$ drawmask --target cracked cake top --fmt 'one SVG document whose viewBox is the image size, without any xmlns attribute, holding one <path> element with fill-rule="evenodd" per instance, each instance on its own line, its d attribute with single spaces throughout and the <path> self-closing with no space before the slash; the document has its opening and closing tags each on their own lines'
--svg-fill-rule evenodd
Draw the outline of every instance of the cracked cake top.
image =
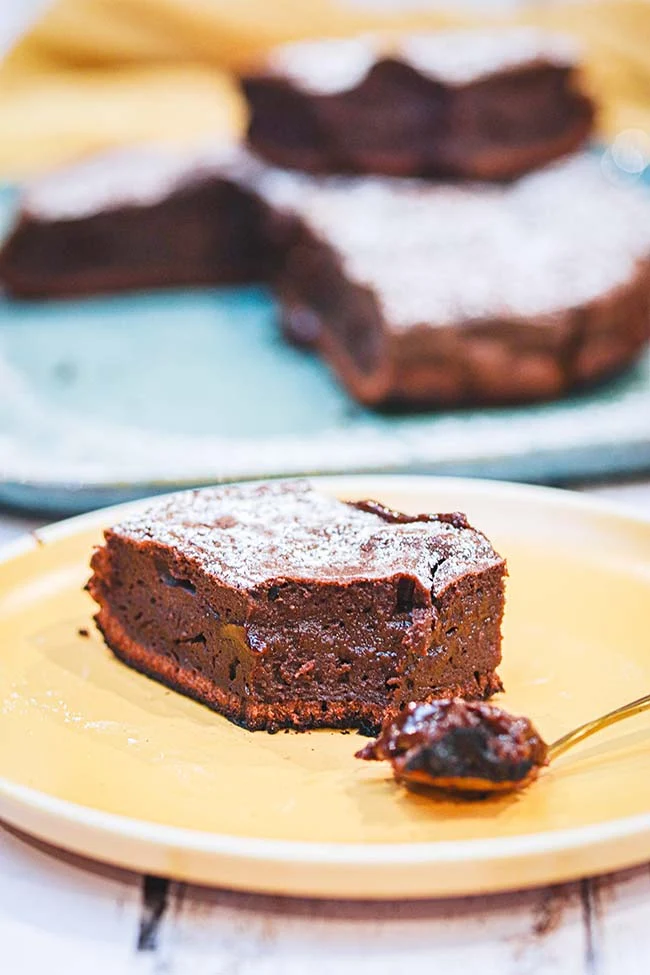
<svg viewBox="0 0 650 975">
<path fill-rule="evenodd" d="M 349 279 L 373 290 L 393 331 L 408 330 L 423 323 L 444 327 L 462 320 L 545 315 L 584 304 L 633 279 L 643 261 L 650 259 L 650 205 L 644 187 L 618 186 L 606 179 L 599 160 L 586 152 L 546 167 L 511 184 L 429 184 L 417 179 L 397 180 L 389 178 L 298 180 L 293 184 L 276 171 L 266 176 L 263 186 L 268 200 L 297 214 L 313 236 L 334 248 Z"/>
<path fill-rule="evenodd" d="M 304 581 L 345 582 L 410 575 L 436 596 L 458 577 L 473 571 L 480 571 L 503 562 L 484 535 L 474 529 L 459 515 L 402 516 L 371 502 L 365 510 L 317 491 L 308 481 L 281 481 L 203 489 L 179 494 L 164 499 L 112 529 L 112 533 L 139 543 L 151 543 L 170 548 L 224 583 L 240 588 L 251 588 L 284 579 Z"/>
</svg>

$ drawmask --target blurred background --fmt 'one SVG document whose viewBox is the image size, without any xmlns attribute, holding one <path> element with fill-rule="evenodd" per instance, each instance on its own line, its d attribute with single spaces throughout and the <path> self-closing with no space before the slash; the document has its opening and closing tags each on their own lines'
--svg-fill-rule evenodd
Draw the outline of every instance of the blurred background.
<svg viewBox="0 0 650 975">
<path fill-rule="evenodd" d="M 275 44 L 308 37 L 337 36 L 379 29 L 406 30 L 468 25 L 526 23 L 576 36 L 584 46 L 587 81 L 601 103 L 600 130 L 609 141 L 626 129 L 650 130 L 650 60 L 648 53 L 650 14 L 648 0 L 457 0 L 447 3 L 428 0 L 236 0 L 4 0 L 1 16 L 3 47 L 6 53 L 0 74 L 0 174 L 13 179 L 71 159 L 81 153 L 148 139 L 188 142 L 216 131 L 241 132 L 245 109 L 231 75 L 254 67 Z"/>
<path fill-rule="evenodd" d="M 596 389 L 540 404 L 378 412 L 351 400 L 317 356 L 281 341 L 273 292 L 254 286 L 188 288 L 53 300 L 0 298 L 0 503 L 55 513 L 73 512 L 178 486 L 242 477 L 358 470 L 432 471 L 553 482 L 616 477 L 650 472 L 650 366 L 646 353 L 628 371 Z M 650 152 L 650 4 L 644 0 L 609 2 L 491 2 L 435 3 L 422 0 L 130 0 L 5 0 L 0 11 L 0 134 L 1 228 L 8 235 L 20 212 L 23 185 L 93 154 L 134 146 L 196 147 L 211 141 L 238 143 L 245 131 L 247 110 L 237 78 L 260 68 L 277 44 L 311 38 L 351 36 L 370 31 L 392 34 L 444 28 L 524 25 L 567 34 L 581 45 L 583 85 L 597 104 L 597 127 L 589 150 L 598 155 L 608 181 L 641 186 L 649 177 Z"/>
</svg>

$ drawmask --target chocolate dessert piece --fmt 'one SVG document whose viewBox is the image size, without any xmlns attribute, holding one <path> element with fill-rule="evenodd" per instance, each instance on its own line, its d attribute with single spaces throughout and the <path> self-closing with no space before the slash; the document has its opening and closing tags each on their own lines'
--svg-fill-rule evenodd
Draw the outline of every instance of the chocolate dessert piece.
<svg viewBox="0 0 650 975">
<path fill-rule="evenodd" d="M 302 42 L 275 49 L 262 71 L 242 80 L 250 108 L 248 142 L 258 153 L 276 164 L 319 173 L 350 172 L 405 176 L 448 176 L 490 180 L 513 178 L 580 147 L 592 130 L 594 111 L 590 99 L 581 91 L 577 76 L 577 51 L 569 39 L 529 28 L 450 31 L 408 35 L 388 48 L 386 42 L 369 36 L 348 39 Z"/>
<path fill-rule="evenodd" d="M 319 727 L 377 729 L 386 714 L 395 714 L 411 700 L 453 695 L 483 699 L 502 687 L 495 668 L 499 665 L 505 564 L 486 538 L 457 515 L 408 517 L 373 504 L 344 503 L 319 492 L 307 482 L 278 482 L 199 490 L 175 495 L 106 532 L 104 545 L 94 552 L 89 592 L 101 607 L 95 619 L 111 650 L 127 664 L 204 703 L 251 730 L 306 729 Z"/>
<path fill-rule="evenodd" d="M 150 286 L 268 279 L 279 295 L 284 333 L 292 341 L 314 346 L 326 359 L 354 398 L 370 406 L 428 407 L 512 403 L 555 398 L 609 376 L 633 362 L 644 347 L 650 328 L 650 199 L 645 189 L 614 185 L 606 179 L 595 156 L 577 156 L 510 184 L 433 185 L 421 180 L 307 176 L 265 167 L 247 153 L 220 148 L 193 154 L 143 150 L 110 154 L 43 179 L 26 191 L 20 219 L 0 255 L 0 274 L 9 293 L 31 297 L 63 296 Z"/>
<path fill-rule="evenodd" d="M 424 703 L 412 703 L 397 717 L 386 722 L 379 737 L 357 753 L 356 757 L 367 760 L 388 760 L 391 764 L 395 777 L 406 784 L 425 785 L 461 795 L 485 795 L 522 789 L 537 777 L 541 768 L 548 763 L 548 747 L 527 717 L 516 717 L 493 705 L 456 699 L 448 699 Z"/>
<path fill-rule="evenodd" d="M 25 297 L 60 297 L 169 286 L 248 282 L 266 278 L 272 258 L 263 228 L 265 213 L 262 203 L 244 186 L 255 164 L 246 153 L 219 146 L 183 152 L 151 147 L 110 152 L 49 174 L 25 188 L 18 219 L 0 255 L 0 276 L 9 294 Z"/>
<path fill-rule="evenodd" d="M 615 373 L 638 357 L 650 333 L 650 199 L 645 190 L 608 183 L 595 156 L 577 156 L 508 185 L 432 186 L 421 181 L 335 178 L 313 180 L 307 189 L 303 179 L 292 209 L 297 228 L 278 282 L 286 332 L 300 342 L 312 342 L 354 398 L 368 405 L 451 406 L 533 401 L 554 398 Z"/>
</svg>

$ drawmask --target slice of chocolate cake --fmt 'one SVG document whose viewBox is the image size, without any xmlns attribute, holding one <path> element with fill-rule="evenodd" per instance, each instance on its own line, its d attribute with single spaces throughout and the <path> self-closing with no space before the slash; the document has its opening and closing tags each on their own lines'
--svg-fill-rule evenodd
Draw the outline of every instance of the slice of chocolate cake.
<svg viewBox="0 0 650 975">
<path fill-rule="evenodd" d="M 26 297 L 60 297 L 166 286 L 239 283 L 265 279 L 272 259 L 263 230 L 264 212 L 260 201 L 244 187 L 256 164 L 242 151 L 219 145 L 186 151 L 147 147 L 109 152 L 46 175 L 25 188 L 16 224 L 0 253 L 0 276 L 9 294 Z"/>
<path fill-rule="evenodd" d="M 566 38 L 529 28 L 450 31 L 405 36 L 391 47 L 374 37 L 304 42 L 275 49 L 261 73 L 247 77 L 242 84 L 250 105 L 249 144 L 273 163 L 318 173 L 353 172 L 405 176 L 449 176 L 491 180 L 513 178 L 578 148 L 587 138 L 593 125 L 593 104 L 579 88 L 576 47 Z"/>
<path fill-rule="evenodd" d="M 369 405 L 451 406 L 533 401 L 557 397 L 617 372 L 638 357 L 650 334 L 650 199 L 646 190 L 614 185 L 604 177 L 597 157 L 577 156 L 507 185 L 480 184 L 433 186 L 422 181 L 333 178 L 300 182 L 292 211 L 297 229 L 278 284 L 286 332 L 300 341 L 310 341 L 322 353 L 353 397 Z M 269 179 L 268 199 L 288 197 L 287 188 Z"/>
<path fill-rule="evenodd" d="M 95 619 L 111 650 L 127 664 L 202 702 L 249 729 L 310 728 L 322 727 L 376 729 L 387 714 L 396 713 L 413 699 L 423 701 L 442 696 L 487 697 L 502 686 L 495 671 L 500 661 L 505 564 L 485 537 L 470 526 L 462 515 L 403 515 L 374 502 L 344 503 L 318 491 L 307 482 L 279 482 L 200 490 L 172 496 L 106 532 L 104 545 L 93 554 L 89 591 L 101 608 Z"/>
</svg>

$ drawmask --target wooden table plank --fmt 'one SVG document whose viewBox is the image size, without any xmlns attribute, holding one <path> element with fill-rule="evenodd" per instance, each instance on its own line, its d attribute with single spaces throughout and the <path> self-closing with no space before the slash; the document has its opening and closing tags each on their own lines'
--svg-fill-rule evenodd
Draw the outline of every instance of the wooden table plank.
<svg viewBox="0 0 650 975">
<path fill-rule="evenodd" d="M 44 972 L 69 975 L 121 975 L 131 972 L 141 913 L 141 880 L 136 874 L 118 871 L 56 852 L 0 827 L 0 971 L 9 975 L 40 975 Z"/>
<path fill-rule="evenodd" d="M 647 975 L 650 970 L 650 864 L 635 869 L 595 879 L 591 883 L 593 913 L 591 938 L 595 960 L 593 971 L 598 975 Z"/>
<path fill-rule="evenodd" d="M 370 903 L 300 900 L 176 887 L 159 946 L 161 964 L 170 975 L 208 975 L 231 971 L 241 975 L 387 975 L 416 966 L 432 971 L 471 972 L 480 970 L 482 975 L 521 975 L 527 971 L 540 975 L 587 975 L 586 960 L 587 948 L 580 885 L 573 884 L 555 888 L 494 896 L 441 901 Z"/>
</svg>

